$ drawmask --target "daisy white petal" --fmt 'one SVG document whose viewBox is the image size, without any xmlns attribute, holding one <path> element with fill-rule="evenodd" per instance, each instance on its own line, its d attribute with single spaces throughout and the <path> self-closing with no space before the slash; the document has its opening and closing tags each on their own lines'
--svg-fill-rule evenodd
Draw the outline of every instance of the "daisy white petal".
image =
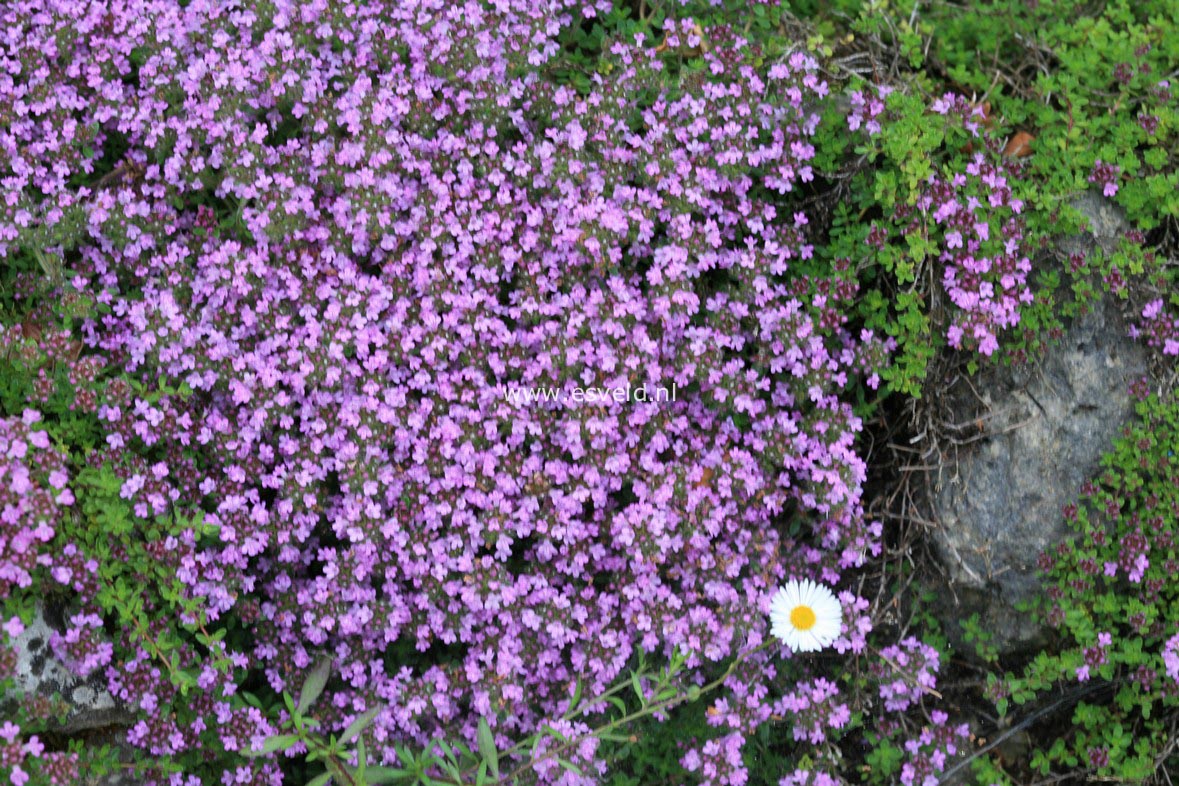
<svg viewBox="0 0 1179 786">
<path fill-rule="evenodd" d="M 770 608 L 771 635 L 777 637 L 793 651 L 817 651 L 831 644 L 839 635 L 842 619 L 842 610 L 839 602 L 829 588 L 809 580 L 800 581 L 792 580 L 778 590 L 772 598 Z"/>
</svg>

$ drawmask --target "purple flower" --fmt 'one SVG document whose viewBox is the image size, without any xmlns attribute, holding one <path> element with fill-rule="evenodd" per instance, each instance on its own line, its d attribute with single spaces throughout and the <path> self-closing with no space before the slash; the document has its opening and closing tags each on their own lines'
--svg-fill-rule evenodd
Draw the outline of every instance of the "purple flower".
<svg viewBox="0 0 1179 786">
<path fill-rule="evenodd" d="M 1120 167 L 1111 164 L 1107 164 L 1098 159 L 1094 164 L 1088 178 L 1088 182 L 1101 185 L 1104 197 L 1114 197 L 1118 190 L 1117 180 L 1120 175 Z"/>
<path fill-rule="evenodd" d="M 4 623 L 2 627 L 9 637 L 10 639 L 14 639 L 21 635 L 25 629 L 23 624 L 20 618 L 14 616 Z"/>
<path fill-rule="evenodd" d="M 1166 672 L 1174 681 L 1179 682 L 1179 634 L 1176 634 L 1165 643 L 1163 651 L 1163 658 Z"/>
<path fill-rule="evenodd" d="M 104 306 L 55 351 L 102 428 L 100 450 L 134 516 L 195 523 L 148 545 L 211 626 L 229 615 L 250 621 L 251 647 L 225 657 L 287 691 L 323 651 L 337 654 L 328 707 L 351 708 L 329 722 L 337 733 L 356 708 L 389 705 L 373 723 L 372 756 L 387 759 L 436 730 L 474 742 L 479 717 L 505 718 L 504 742 L 552 725 L 570 738 L 580 778 L 550 760 L 533 768 L 544 783 L 601 782 L 606 759 L 580 720 L 563 721 L 572 682 L 593 696 L 626 677 L 633 652 L 690 652 L 685 678 L 699 683 L 765 627 L 757 600 L 790 575 L 831 584 L 881 550 L 882 526 L 864 518 L 861 422 L 844 393 L 857 379 L 877 384 L 896 342 L 848 327 L 858 292 L 844 277 L 809 278 L 806 293 L 788 283 L 815 253 L 809 215 L 772 197 L 819 177 L 814 140 L 827 87 L 818 63 L 802 51 L 764 65 L 732 31 L 669 17 L 662 42 L 614 40 L 602 57 L 611 75 L 575 89 L 547 79 L 565 29 L 610 7 L 551 0 L 391 4 L 375 19 L 363 6 L 279 8 L 271 26 L 218 5 L 148 2 L 133 12 L 16 5 L 0 13 L 21 34 L 8 91 L 35 97 L 37 122 L 9 122 L 0 233 L 5 248 L 69 230 L 77 237 L 75 281 Z M 165 758 L 211 738 L 235 752 L 272 733 L 264 719 L 225 700 L 239 686 L 186 650 L 184 668 L 198 669 L 198 721 L 178 721 L 150 653 L 113 651 L 91 598 L 99 566 L 75 543 L 49 553 L 74 478 L 33 413 L 0 423 L 4 501 L 16 514 L 0 523 L 0 593 L 31 584 L 36 571 L 69 585 L 86 605 L 53 646 L 73 669 L 106 675 L 112 695 L 140 710 L 128 741 Z M 963 295 L 963 342 L 977 343 L 976 320 L 993 333 L 1014 325 L 1023 257 L 975 249 L 988 196 L 1012 205 L 1004 184 L 945 183 L 944 231 L 960 233 L 955 286 Z M 773 660 L 752 658 L 716 701 L 719 732 L 683 754 L 705 783 L 743 783 L 745 738 L 769 716 L 779 675 Z M 510 402 L 505 389 L 625 386 L 679 390 L 671 401 Z M 851 716 L 835 687 L 815 680 L 793 696 L 808 734 L 838 735 Z M 878 134 L 889 89 L 863 89 L 847 121 Z M 835 647 L 863 652 L 871 626 L 866 602 L 856 598 Z M 460 653 L 454 664 L 398 668 L 386 657 L 391 647 Z M 687 90 L 669 82 L 668 63 L 698 57 L 704 67 Z M 113 155 L 117 173 L 92 190 L 73 186 Z M 788 539 L 780 526 L 785 510 L 807 521 L 807 538 Z M 915 653 L 914 681 L 937 670 Z M 1005 275 L 1013 286 L 986 296 Z"/>
</svg>

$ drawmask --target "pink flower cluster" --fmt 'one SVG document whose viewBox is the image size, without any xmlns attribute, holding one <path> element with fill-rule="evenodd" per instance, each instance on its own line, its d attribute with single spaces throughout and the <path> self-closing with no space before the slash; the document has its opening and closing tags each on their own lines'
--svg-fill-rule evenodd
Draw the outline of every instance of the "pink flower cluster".
<svg viewBox="0 0 1179 786">
<path fill-rule="evenodd" d="M 1104 575 L 1108 577 L 1116 577 L 1119 570 L 1126 574 L 1129 580 L 1136 585 L 1141 583 L 1147 570 L 1150 566 L 1150 554 L 1156 545 L 1139 526 L 1127 533 L 1119 542 L 1117 560 L 1105 562 L 1103 566 Z"/>
<path fill-rule="evenodd" d="M 851 715 L 848 704 L 838 701 L 839 691 L 835 684 L 822 678 L 807 682 L 799 684 L 779 702 L 779 713 L 794 717 L 792 734 L 795 740 L 806 740 L 809 744 L 817 746 L 827 739 L 826 729 L 840 729 L 847 725 Z"/>
<path fill-rule="evenodd" d="M 1177 634 L 1165 643 L 1163 651 L 1163 660 L 1166 673 L 1179 684 L 1179 634 Z"/>
<path fill-rule="evenodd" d="M 687 753 L 681 763 L 687 771 L 697 773 L 703 783 L 716 784 L 716 786 L 743 786 L 748 777 L 742 756 L 742 751 L 745 741 L 745 735 L 734 731 L 717 738 L 709 740 L 698 751 L 692 750 Z"/>
<path fill-rule="evenodd" d="M 252 632 L 248 651 L 226 653 L 279 691 L 293 687 L 320 653 L 333 653 L 336 677 L 322 711 L 330 729 L 381 703 L 371 734 L 373 758 L 395 762 L 395 744 L 423 743 L 441 730 L 473 739 L 476 719 L 491 718 L 500 736 L 519 740 L 566 710 L 570 682 L 581 676 L 590 695 L 616 682 L 634 653 L 688 650 L 695 677 L 766 634 L 761 602 L 788 572 L 833 583 L 879 548 L 880 527 L 862 518 L 864 463 L 854 448 L 861 424 L 839 391 L 883 366 L 889 345 L 846 325 L 856 284 L 791 275 L 811 255 L 806 215 L 767 200 L 812 178 L 813 136 L 827 89 L 813 60 L 801 52 L 765 63 L 729 30 L 710 31 L 703 67 L 668 87 L 667 62 L 703 47 L 692 20 L 668 20 L 665 41 L 614 42 L 587 92 L 547 80 L 560 32 L 586 5 L 557 0 L 282 3 L 265 15 L 208 1 L 137 0 L 118 8 L 20 0 L 0 11 L 11 39 L 0 57 L 0 144 L 6 152 L 0 238 L 10 249 L 51 238 L 78 257 L 72 287 L 91 293 L 106 313 L 83 326 L 86 345 L 112 367 L 94 409 L 105 432 L 102 456 L 123 478 L 122 495 L 140 518 L 201 509 L 220 535 L 210 544 L 190 531 L 153 545 L 214 625 L 233 616 Z M 230 710 L 231 682 L 185 651 L 180 663 L 201 675 L 192 724 L 168 712 L 177 696 L 143 650 L 107 666 L 113 692 L 138 706 L 132 742 L 162 756 L 212 743 L 236 751 L 268 727 L 252 710 Z M 744 732 L 767 713 L 768 655 L 727 688 L 726 731 L 696 751 L 706 783 L 741 783 Z M 507 387 L 619 386 L 675 384 L 682 393 L 673 403 L 511 402 Z M 13 505 L 43 505 L 47 539 L 64 476 L 31 471 Z M 83 608 L 73 641 L 83 669 L 105 664 L 109 654 L 86 649 L 93 609 Z M 423 654 L 415 668 L 387 656 L 394 646 Z M 239 776 L 269 783 L 273 765 L 260 762 Z M 90 187 L 70 185 L 99 162 L 108 168 Z M 590 745 L 578 749 L 587 773 L 601 770 Z M 812 524 L 799 540 L 785 534 L 791 517 Z M 568 770 L 540 768 L 542 780 L 567 783 Z M 863 648 L 862 624 L 847 645 Z M 945 218 L 954 227 L 973 205 Z"/>
<path fill-rule="evenodd" d="M 1114 197 L 1118 190 L 1118 179 L 1120 175 L 1120 166 L 1106 163 L 1098 159 L 1094 164 L 1088 177 L 1088 182 L 1102 186 L 1102 192 L 1105 197 Z"/>
<path fill-rule="evenodd" d="M 952 303 L 958 308 L 947 334 L 948 343 L 955 348 L 975 348 L 988 357 L 998 348 L 998 334 L 1018 324 L 1021 306 L 1032 302 L 1033 296 L 1027 284 L 1031 263 L 1023 247 L 1022 201 L 1014 197 L 1008 182 L 1009 173 L 1003 164 L 990 161 L 983 153 L 977 153 L 964 172 L 947 177 L 931 175 L 925 193 L 918 199 L 918 207 L 926 215 L 930 215 L 940 230 L 940 261 L 944 264 L 943 284 Z"/>
<path fill-rule="evenodd" d="M 844 786 L 845 781 L 838 777 L 820 770 L 808 770 L 798 769 L 782 778 L 779 782 L 779 786 Z"/>
<path fill-rule="evenodd" d="M 1108 632 L 1100 632 L 1095 646 L 1085 648 L 1082 652 L 1084 663 L 1076 669 L 1076 676 L 1079 682 L 1084 682 L 1090 679 L 1092 669 L 1096 669 L 1108 662 L 1106 650 L 1112 643 L 1112 635 Z"/>
<path fill-rule="evenodd" d="M 79 412 L 92 412 L 97 404 L 97 397 L 93 388 L 103 365 L 102 358 L 95 356 L 79 356 L 84 346 L 68 329 L 45 329 L 40 323 L 54 317 L 43 307 L 33 312 L 24 322 L 8 327 L 0 324 L 0 352 L 20 363 L 24 371 L 32 376 L 32 393 L 28 403 L 43 410 L 52 396 L 61 394 L 63 386 L 73 394 L 68 409 Z M 67 311 L 80 299 L 76 292 L 63 296 L 60 306 Z"/>
<path fill-rule="evenodd" d="M 68 786 L 77 782 L 80 776 L 77 753 L 47 752 L 44 744 L 36 734 L 22 739 L 20 727 L 7 720 L 0 727 L 0 771 L 5 771 L 12 786 L 24 786 L 32 782 L 39 786 Z"/>
<path fill-rule="evenodd" d="M 21 418 L 0 418 L 0 598 L 7 597 L 14 588 L 30 587 L 33 571 L 39 566 L 53 565 L 53 557 L 46 545 L 53 540 L 62 508 L 73 504 L 75 498 L 67 485 L 69 480 L 64 456 L 50 445 L 48 432 L 32 428 L 42 419 L 37 410 L 26 410 Z"/>
<path fill-rule="evenodd" d="M 885 100 L 894 88 L 887 85 L 874 85 L 852 92 L 850 96 L 850 108 L 848 114 L 848 126 L 850 130 L 856 131 L 862 128 L 869 136 L 873 136 L 881 132 L 880 118 L 885 114 Z"/>
<path fill-rule="evenodd" d="M 1143 338 L 1149 346 L 1161 348 L 1165 355 L 1179 356 L 1179 318 L 1172 317 L 1167 313 L 1162 299 L 1158 298 L 1145 305 L 1141 313 L 1141 322 L 1131 327 L 1131 336 Z"/>
<path fill-rule="evenodd" d="M 839 592 L 839 599 L 843 612 L 843 623 L 840 637 L 832 643 L 832 649 L 841 654 L 848 652 L 859 654 L 864 652 L 867 647 L 867 637 L 873 628 L 871 617 L 866 613 L 870 605 L 867 599 L 859 597 L 848 591 Z M 879 527 L 878 522 L 875 526 Z"/>
<path fill-rule="evenodd" d="M 81 613 L 73 615 L 69 620 L 64 633 L 54 633 L 49 642 L 57 659 L 78 676 L 87 676 L 96 669 L 110 663 L 113 653 L 113 646 L 102 632 L 102 619 L 95 613 Z"/>
<path fill-rule="evenodd" d="M 1011 181 L 1018 177 L 1020 164 L 1003 160 L 995 151 L 986 149 L 983 109 L 959 95 L 947 94 L 930 104 L 930 111 L 945 118 L 946 124 L 967 131 L 977 152 L 962 172 L 933 172 L 921 186 L 914 205 L 900 204 L 894 209 L 894 220 L 902 225 L 902 235 L 928 239 L 941 266 L 942 284 L 954 308 L 946 335 L 949 345 L 957 349 L 975 350 L 990 357 L 998 347 L 998 335 L 1019 323 L 1021 307 L 1034 301 L 1026 279 L 1032 266 L 1024 242 L 1023 203 L 1012 191 Z M 863 128 L 870 137 L 881 132 L 879 117 L 887 113 L 883 98 L 889 93 L 888 87 L 877 87 L 852 94 L 849 127 L 853 130 Z M 865 243 L 874 248 L 881 248 L 889 241 L 889 230 L 874 223 Z"/>
<path fill-rule="evenodd" d="M 947 713 L 935 709 L 930 716 L 931 724 L 923 729 L 918 738 L 906 741 L 904 746 L 907 756 L 902 768 L 900 780 L 903 786 L 937 786 L 940 781 L 939 774 L 945 771 L 950 759 L 959 753 L 962 740 L 969 738 L 969 728 L 965 723 L 953 728 L 947 724 L 948 718 Z"/>
<path fill-rule="evenodd" d="M 557 734 L 548 733 L 540 739 L 532 756 L 533 762 L 532 769 L 540 781 L 558 786 L 594 786 L 601 782 L 601 776 L 605 773 L 606 765 L 595 757 L 600 741 L 596 737 L 590 736 L 591 728 L 585 724 L 558 718 L 546 722 L 547 727 Z M 575 770 L 561 765 L 560 760 L 574 764 Z M 570 741 L 576 743 L 569 748 Z"/>
<path fill-rule="evenodd" d="M 908 637 L 897 644 L 885 648 L 881 652 L 883 662 L 873 664 L 872 669 L 880 680 L 879 692 L 887 711 L 901 712 L 920 701 L 923 695 L 936 687 L 936 675 L 940 667 L 940 656 L 936 649 L 913 637 Z"/>
</svg>

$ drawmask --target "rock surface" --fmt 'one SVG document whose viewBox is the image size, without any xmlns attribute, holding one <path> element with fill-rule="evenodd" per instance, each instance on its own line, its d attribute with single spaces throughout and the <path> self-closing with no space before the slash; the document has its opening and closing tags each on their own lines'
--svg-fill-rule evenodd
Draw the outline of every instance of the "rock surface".
<svg viewBox="0 0 1179 786">
<path fill-rule="evenodd" d="M 58 731 L 69 734 L 127 723 L 131 717 L 114 699 L 105 687 L 105 679 L 99 670 L 83 679 L 74 674 L 55 658 L 50 643 L 51 636 L 62 629 L 52 609 L 38 607 L 35 618 L 13 642 L 17 658 L 15 673 L 16 690 L 24 702 L 63 703 L 64 719 Z"/>
<path fill-rule="evenodd" d="M 953 639 L 960 631 L 956 621 L 978 612 L 984 630 L 990 631 L 1000 652 L 1011 652 L 1036 643 L 1042 633 L 1014 604 L 1034 598 L 1041 588 L 1036 573 L 1037 556 L 1067 535 L 1061 507 L 1077 498 L 1081 484 L 1097 473 L 1101 457 L 1134 414 L 1129 384 L 1147 372 L 1147 352 L 1129 337 L 1116 298 L 1103 300 L 1069 326 L 1062 340 L 1050 348 L 1041 361 L 1020 368 L 994 368 L 939 394 L 950 404 L 949 422 L 958 426 L 956 445 L 943 446 L 941 465 L 930 476 L 935 544 L 953 582 L 953 593 L 946 593 L 947 628 Z M 1104 245 L 1128 228 L 1115 207 L 1100 196 L 1085 194 L 1073 204 L 1090 218 L 1091 234 L 1061 243 L 1064 253 L 1087 250 L 1096 242 Z"/>
</svg>

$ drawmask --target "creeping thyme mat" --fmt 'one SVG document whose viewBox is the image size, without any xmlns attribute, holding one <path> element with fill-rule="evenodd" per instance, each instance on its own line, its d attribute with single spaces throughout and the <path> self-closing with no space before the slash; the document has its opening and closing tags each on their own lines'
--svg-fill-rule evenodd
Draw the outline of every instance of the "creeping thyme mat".
<svg viewBox="0 0 1179 786">
<path fill-rule="evenodd" d="M 1174 163 L 1173 24 L 1126 13 L 1136 59 L 1115 77 L 1124 97 L 1094 111 L 1092 144 L 1072 132 L 1086 103 L 1041 101 L 1023 75 L 1005 107 L 964 90 L 952 50 L 925 67 L 919 5 L 841 3 L 838 13 L 755 2 L 571 2 L 567 0 L 274 2 L 13 0 L 0 11 L 0 590 L 0 778 L 17 786 L 72 783 L 217 784 L 480 784 L 936 784 L 962 772 L 986 786 L 1060 775 L 1160 778 L 1178 761 L 1179 593 L 1175 578 L 1176 317 Z M 1056 632 L 1043 651 L 1002 659 L 981 646 L 964 661 L 914 589 L 933 575 L 889 505 L 889 472 L 872 468 L 886 440 L 917 442 L 923 390 L 941 375 L 1033 359 L 1104 289 L 1123 299 L 1128 331 L 1153 350 L 1152 378 L 1137 381 L 1138 419 L 1066 516 L 1075 538 L 1043 558 L 1046 621 Z M 984 738 L 1008 710 L 1090 678 L 1112 686 L 1076 704 L 1081 732 L 1012 761 Z M 1088 188 L 1122 203 L 1137 227 L 1113 248 L 1054 260 L 1058 236 L 1084 229 L 1067 199 Z M 67 684 L 33 683 L 26 663 L 41 626 L 46 654 Z M 994 23 L 964 15 L 929 18 L 955 42 Z M 78 684 L 115 708 L 91 723 L 66 685 Z M 1016 122 L 1041 134 L 1034 156 L 1007 145 Z M 1074 73 L 1063 31 L 1056 30 L 1060 79 Z M 1084 73 L 1055 91 L 1083 91 Z"/>
</svg>

